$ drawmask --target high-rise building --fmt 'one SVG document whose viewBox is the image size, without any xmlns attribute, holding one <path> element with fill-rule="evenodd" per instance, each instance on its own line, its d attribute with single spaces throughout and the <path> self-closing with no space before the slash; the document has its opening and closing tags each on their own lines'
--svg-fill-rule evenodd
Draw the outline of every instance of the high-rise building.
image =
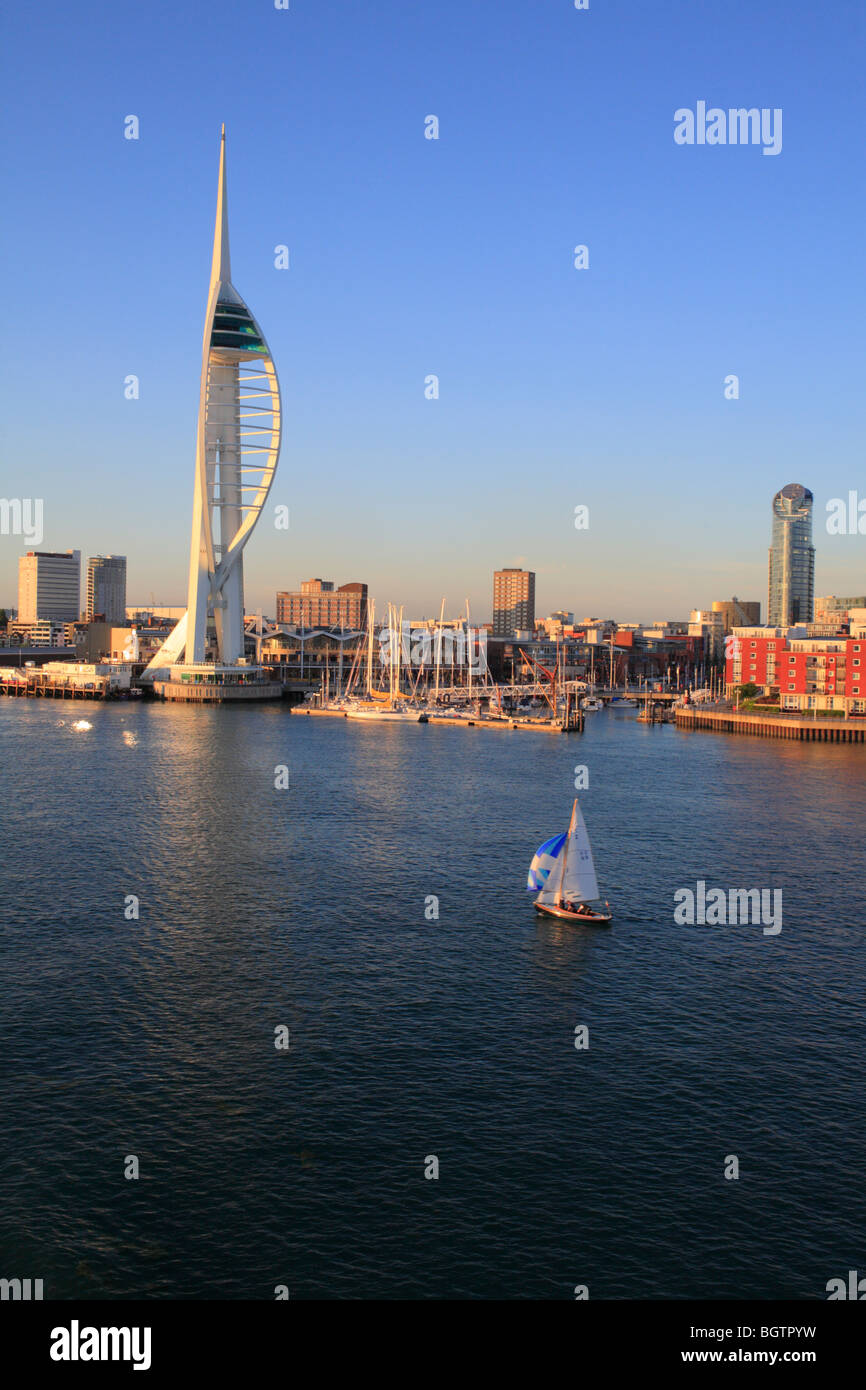
<svg viewBox="0 0 866 1390">
<path fill-rule="evenodd" d="M 494 572 L 493 613 L 493 636 L 509 637 L 518 631 L 535 630 L 535 573 L 517 568 L 508 568 Z"/>
<path fill-rule="evenodd" d="M 62 552 L 29 552 L 19 558 L 18 619 L 19 623 L 31 623 L 44 619 L 60 623 L 77 621 L 80 616 L 80 550 Z"/>
<path fill-rule="evenodd" d="M 729 634 L 734 627 L 743 626 L 751 627 L 760 625 L 760 612 L 761 606 L 759 601 L 743 601 L 734 596 L 731 600 L 713 601 L 712 606 L 712 612 L 722 614 L 722 624 L 725 634 Z"/>
<path fill-rule="evenodd" d="M 279 591 L 276 596 L 276 622 L 306 628 L 342 628 L 360 630 L 366 627 L 368 586 L 364 583 L 352 582 L 335 589 L 333 582 L 319 579 L 302 581 L 300 592 Z"/>
<path fill-rule="evenodd" d="M 108 623 L 123 623 L 125 618 L 126 600 L 126 557 L 110 555 L 93 557 L 88 560 L 86 586 L 86 616 L 91 622 L 98 616 Z"/>
<path fill-rule="evenodd" d="M 812 517 L 813 493 L 800 484 L 789 484 L 778 491 L 773 500 L 772 541 L 769 554 L 768 610 L 767 621 L 770 627 L 787 627 L 812 621 L 814 602 L 814 548 L 812 544 Z"/>
</svg>

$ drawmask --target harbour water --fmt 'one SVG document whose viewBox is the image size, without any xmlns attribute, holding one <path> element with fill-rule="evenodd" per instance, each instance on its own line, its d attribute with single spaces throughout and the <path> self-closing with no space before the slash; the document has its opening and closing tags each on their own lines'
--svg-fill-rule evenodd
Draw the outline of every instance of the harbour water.
<svg viewBox="0 0 866 1390">
<path fill-rule="evenodd" d="M 586 1284 L 591 1298 L 824 1297 L 827 1280 L 865 1266 L 862 1184 L 866 1135 L 863 1072 L 866 748 L 729 738 L 637 723 L 633 713 L 589 715 L 583 737 L 293 718 L 285 709 L 0 702 L 4 1117 L 1 1275 L 44 1279 L 45 1297 L 272 1299 L 279 1284 L 294 1298 L 564 1298 Z M 611 930 L 564 927 L 535 917 L 524 879 L 533 850 L 568 822 L 577 764 L 590 771 L 583 801 L 601 886 L 616 914 Z M 783 889 L 784 929 L 676 925 L 673 893 L 702 879 L 710 886 Z M 577 1026 L 589 1027 L 589 1049 L 574 1047 Z M 291 1033 L 287 1052 L 273 1045 L 280 1025 Z M 729 1155 L 738 1156 L 739 1178 L 724 1178 Z M 140 1177 L 123 1177 L 134 1154 Z M 439 1179 L 423 1176 L 435 1154 Z"/>
</svg>

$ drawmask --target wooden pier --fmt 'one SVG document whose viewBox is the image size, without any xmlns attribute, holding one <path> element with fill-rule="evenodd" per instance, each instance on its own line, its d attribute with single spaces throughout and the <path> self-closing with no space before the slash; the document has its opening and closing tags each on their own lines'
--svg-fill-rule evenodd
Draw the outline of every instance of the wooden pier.
<svg viewBox="0 0 866 1390">
<path fill-rule="evenodd" d="M 678 707 L 675 712 L 677 729 L 700 730 L 772 738 L 781 738 L 808 741 L 865 743 L 866 739 L 866 719 L 803 718 L 798 716 L 764 717 L 748 715 L 731 711 L 704 711 Z"/>
<path fill-rule="evenodd" d="M 27 698 L 43 698 L 69 700 L 104 700 L 125 699 L 130 697 L 130 688 L 111 687 L 107 677 L 96 677 L 93 682 L 86 685 L 75 684 L 63 678 L 51 679 L 37 670 L 22 680 L 0 673 L 0 694 L 12 697 Z"/>
</svg>

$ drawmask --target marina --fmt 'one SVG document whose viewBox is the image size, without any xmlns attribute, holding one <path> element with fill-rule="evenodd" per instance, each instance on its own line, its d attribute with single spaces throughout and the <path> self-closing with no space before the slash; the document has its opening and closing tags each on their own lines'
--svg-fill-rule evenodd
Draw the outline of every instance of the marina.
<svg viewBox="0 0 866 1390">
<path fill-rule="evenodd" d="M 575 716 L 568 727 L 549 720 L 492 716 L 455 714 L 448 715 L 428 713 L 420 716 L 414 721 L 435 725 L 453 727 L 467 727 L 506 730 L 535 730 L 549 733 L 582 732 L 583 727 L 582 720 Z M 350 718 L 352 713 L 342 708 L 300 706 L 295 708 L 294 714 L 307 717 Z"/>
</svg>

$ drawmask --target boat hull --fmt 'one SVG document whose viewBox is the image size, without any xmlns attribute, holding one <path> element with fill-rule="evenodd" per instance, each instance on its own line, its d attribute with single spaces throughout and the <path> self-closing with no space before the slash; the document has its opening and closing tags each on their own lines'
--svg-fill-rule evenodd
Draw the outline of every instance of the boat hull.
<svg viewBox="0 0 866 1390">
<path fill-rule="evenodd" d="M 424 713 L 420 713 L 416 711 L 396 711 L 371 709 L 371 710 L 349 709 L 345 712 L 347 718 L 369 722 L 402 723 L 428 723 L 428 716 Z"/>
<path fill-rule="evenodd" d="M 612 914 L 593 910 L 589 912 L 579 913 L 551 905 L 547 905 L 536 902 L 535 907 L 538 914 L 571 923 L 598 925 L 608 925 L 612 919 Z"/>
</svg>

